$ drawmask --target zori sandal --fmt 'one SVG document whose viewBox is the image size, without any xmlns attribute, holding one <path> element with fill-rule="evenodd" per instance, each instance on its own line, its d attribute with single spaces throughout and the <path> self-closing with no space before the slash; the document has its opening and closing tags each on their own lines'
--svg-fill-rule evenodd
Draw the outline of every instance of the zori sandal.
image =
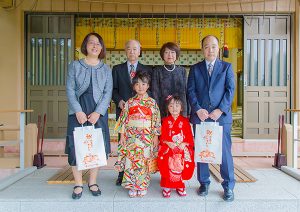
<svg viewBox="0 0 300 212">
<path fill-rule="evenodd" d="M 138 190 L 137 195 L 137 196 L 142 197 L 146 195 L 147 193 L 147 189 L 143 190 Z"/>
<path fill-rule="evenodd" d="M 165 189 L 162 189 L 162 194 L 164 198 L 170 198 L 171 194 L 171 189 L 167 188 L 163 188 Z"/>
<path fill-rule="evenodd" d="M 137 190 L 130 189 L 128 193 L 128 194 L 130 198 L 137 197 Z"/>
<path fill-rule="evenodd" d="M 187 194 L 185 188 L 177 188 L 176 191 L 177 192 L 179 196 L 186 196 Z"/>
</svg>

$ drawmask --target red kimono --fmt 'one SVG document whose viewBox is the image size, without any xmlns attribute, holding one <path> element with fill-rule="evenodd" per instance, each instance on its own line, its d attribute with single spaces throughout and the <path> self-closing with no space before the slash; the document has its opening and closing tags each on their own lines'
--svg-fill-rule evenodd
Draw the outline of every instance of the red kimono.
<svg viewBox="0 0 300 212">
<path fill-rule="evenodd" d="M 194 142 L 190 124 L 188 119 L 180 115 L 176 120 L 171 116 L 164 118 L 162 122 L 161 134 L 160 139 L 158 155 L 158 165 L 161 175 L 161 187 L 170 188 L 185 188 L 185 183 L 184 185 L 183 180 L 187 180 L 191 178 L 193 174 L 195 165 L 194 160 Z M 166 142 L 172 142 L 174 147 L 173 150 L 168 146 Z M 184 142 L 188 144 L 183 148 L 180 144 Z"/>
</svg>

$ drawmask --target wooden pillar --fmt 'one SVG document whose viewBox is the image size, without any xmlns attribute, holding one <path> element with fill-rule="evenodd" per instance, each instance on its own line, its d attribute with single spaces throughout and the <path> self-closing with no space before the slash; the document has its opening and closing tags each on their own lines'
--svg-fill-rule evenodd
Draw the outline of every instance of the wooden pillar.
<svg viewBox="0 0 300 212">
<path fill-rule="evenodd" d="M 238 111 L 237 104 L 238 106 L 237 95 L 237 88 L 238 90 L 237 81 L 237 73 L 238 69 L 237 64 L 237 55 L 238 49 L 234 48 L 233 49 L 229 49 L 229 57 L 227 58 L 223 58 L 223 60 L 232 64 L 233 71 L 234 71 L 235 81 L 236 89 L 235 90 L 234 97 L 232 105 L 232 112 L 236 112 Z"/>
<path fill-rule="evenodd" d="M 300 108 L 300 96 L 299 98 L 300 92 L 300 75 L 299 71 L 300 67 L 300 61 L 299 63 L 300 57 L 300 40 L 299 42 L 300 36 L 299 30 L 300 26 L 300 0 L 297 1 L 295 1 L 295 6 L 294 21 L 293 28 L 294 34 L 293 32 L 294 37 L 293 41 L 294 45 L 294 55 L 292 58 L 292 63 L 294 67 L 293 69 L 292 67 L 292 76 L 291 80 L 293 92 L 292 99 L 293 97 L 293 105 L 290 107 L 298 109 Z M 300 126 L 299 119 L 298 121 L 298 126 Z"/>
</svg>

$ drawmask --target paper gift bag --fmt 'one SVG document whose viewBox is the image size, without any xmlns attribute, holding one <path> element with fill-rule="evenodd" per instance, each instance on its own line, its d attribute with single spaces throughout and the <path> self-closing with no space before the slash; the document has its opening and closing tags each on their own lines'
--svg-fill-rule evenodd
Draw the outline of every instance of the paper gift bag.
<svg viewBox="0 0 300 212">
<path fill-rule="evenodd" d="M 223 132 L 223 128 L 221 125 L 220 127 L 218 122 L 202 122 L 200 125 L 196 125 L 195 142 L 195 162 L 210 163 L 217 164 L 221 164 L 222 162 L 222 144 Z"/>
<path fill-rule="evenodd" d="M 76 157 L 77 169 L 80 170 L 89 169 L 107 165 L 106 155 L 103 135 L 102 133 L 102 129 L 100 128 L 95 129 L 94 126 L 85 126 L 83 127 L 76 127 L 73 132 L 74 137 L 75 153 Z"/>
</svg>

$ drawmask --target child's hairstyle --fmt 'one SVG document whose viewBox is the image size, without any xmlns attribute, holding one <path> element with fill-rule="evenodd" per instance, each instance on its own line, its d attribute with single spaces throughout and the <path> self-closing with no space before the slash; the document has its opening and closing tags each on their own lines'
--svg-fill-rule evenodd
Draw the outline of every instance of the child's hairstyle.
<svg viewBox="0 0 300 212">
<path fill-rule="evenodd" d="M 168 108 L 168 107 L 173 99 L 174 101 L 174 103 L 179 103 L 181 106 L 181 110 L 183 110 L 183 102 L 179 96 L 175 94 L 176 95 L 171 95 L 167 96 L 166 100 L 165 98 L 166 104 L 166 109 L 167 111 L 165 112 L 169 113 Z"/>
<path fill-rule="evenodd" d="M 138 83 L 139 78 L 143 83 L 148 83 L 146 84 L 150 85 L 150 81 L 151 79 L 149 74 L 147 74 L 149 73 L 145 71 L 141 71 L 137 70 L 136 73 L 137 74 L 133 77 L 132 82 L 132 86 L 133 86 Z"/>
</svg>

